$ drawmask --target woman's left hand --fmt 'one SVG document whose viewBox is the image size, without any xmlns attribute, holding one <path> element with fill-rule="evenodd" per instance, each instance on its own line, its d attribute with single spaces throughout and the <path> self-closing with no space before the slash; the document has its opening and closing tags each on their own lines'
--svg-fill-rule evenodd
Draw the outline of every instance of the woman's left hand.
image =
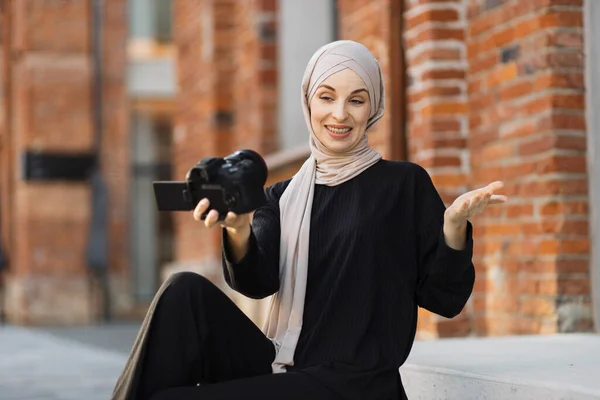
<svg viewBox="0 0 600 400">
<path fill-rule="evenodd" d="M 485 210 L 488 205 L 500 204 L 507 202 L 507 197 L 503 195 L 494 194 L 503 187 L 503 182 L 497 181 L 482 188 L 470 191 L 458 197 L 445 211 L 445 221 L 450 224 L 459 225 L 466 223 L 467 220 Z"/>
</svg>

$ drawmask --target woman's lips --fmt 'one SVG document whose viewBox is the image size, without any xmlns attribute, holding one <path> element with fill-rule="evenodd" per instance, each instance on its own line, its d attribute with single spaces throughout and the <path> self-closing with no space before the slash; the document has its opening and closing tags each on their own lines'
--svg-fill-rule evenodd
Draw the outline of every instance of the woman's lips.
<svg viewBox="0 0 600 400">
<path fill-rule="evenodd" d="M 352 130 L 352 128 L 348 127 L 341 128 L 328 126 L 326 125 L 325 127 L 330 136 L 337 139 L 341 139 L 346 137 L 349 136 L 349 135 Z"/>
</svg>

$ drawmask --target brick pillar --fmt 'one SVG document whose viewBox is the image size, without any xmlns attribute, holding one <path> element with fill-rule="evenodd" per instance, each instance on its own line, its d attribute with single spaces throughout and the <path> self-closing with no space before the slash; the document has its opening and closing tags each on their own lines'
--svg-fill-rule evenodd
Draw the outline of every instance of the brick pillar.
<svg viewBox="0 0 600 400">
<path fill-rule="evenodd" d="M 116 317 L 123 313 L 128 313 L 132 306 L 131 292 L 129 287 L 130 253 L 129 237 L 130 211 L 130 147 L 128 98 L 126 76 L 128 28 L 128 0 L 104 0 L 103 45 L 103 136 L 101 159 L 102 169 L 108 192 L 108 205 L 109 264 L 111 270 L 110 287 L 113 312 Z"/>
<path fill-rule="evenodd" d="M 471 153 L 472 185 L 477 187 L 496 179 L 504 180 L 511 204 L 496 209 L 475 220 L 477 240 L 475 260 L 478 266 L 478 278 L 474 301 L 478 334 L 547 333 L 590 330 L 592 326 L 589 278 L 588 195 L 586 173 L 586 139 L 584 111 L 582 0 L 478 1 L 468 1 L 470 25 L 468 36 L 470 124 L 469 148 Z"/>
<path fill-rule="evenodd" d="M 368 1 L 346 0 L 338 0 L 339 34 L 340 39 L 354 40 L 363 44 L 370 50 L 379 61 L 383 71 L 387 94 L 386 101 L 386 113 L 369 135 L 369 142 L 372 147 L 383 154 L 384 158 L 390 158 L 393 151 L 390 147 L 391 135 L 401 133 L 392 131 L 392 113 L 399 111 L 400 104 L 392 104 L 391 99 L 392 87 L 390 66 L 392 50 L 390 46 L 394 41 L 391 36 L 392 31 L 390 10 L 393 2 L 398 0 L 374 0 Z"/>
<path fill-rule="evenodd" d="M 263 155 L 276 151 L 279 145 L 277 134 L 277 104 L 279 100 L 278 92 L 277 53 L 277 8 L 278 2 L 274 0 L 249 0 L 236 2 L 235 53 L 235 89 L 234 93 L 235 123 L 235 148 L 249 148 L 259 151 Z"/>
<path fill-rule="evenodd" d="M 459 195 L 467 190 L 466 176 L 469 172 L 468 154 L 466 149 L 467 125 L 467 95 L 465 79 L 466 70 L 465 15 L 463 4 L 459 1 L 427 1 L 405 0 L 404 35 L 408 80 L 407 88 L 408 114 L 408 135 L 409 159 L 427 169 L 447 206 Z M 469 334 L 473 329 L 469 311 L 471 307 L 469 303 L 462 314 L 451 320 L 434 315 L 423 309 L 419 310 L 418 338 L 428 338 L 442 336 L 457 336 Z"/>
<path fill-rule="evenodd" d="M 20 324 L 89 322 L 96 317 L 97 305 L 92 292 L 85 257 L 91 210 L 90 188 L 88 182 L 27 182 L 23 180 L 20 165 L 22 154 L 27 150 L 52 151 L 78 153 L 91 151 L 93 143 L 91 36 L 91 9 L 86 2 L 59 2 L 43 0 L 15 1 L 4 1 L 2 13 L 4 72 L 3 76 L 2 167 L 2 235 L 8 238 L 10 269 L 6 277 L 6 314 L 11 322 Z M 110 0 L 106 4 L 104 64 L 106 68 L 105 87 L 106 96 L 105 121 L 106 140 L 102 159 L 108 166 L 103 169 L 109 189 L 110 265 L 112 271 L 123 270 L 126 241 L 124 229 L 127 213 L 125 197 L 127 156 L 125 149 L 114 149 L 127 143 L 124 101 L 124 43 L 126 36 L 125 0 Z M 117 278 L 116 291 L 126 288 L 122 278 Z M 118 295 L 117 306 L 124 305 L 125 296 Z"/>
<path fill-rule="evenodd" d="M 14 224 L 12 208 L 13 197 L 12 192 L 14 184 L 13 173 L 14 164 L 12 146 L 13 139 L 10 131 L 12 111 L 11 107 L 12 103 L 10 96 L 11 91 L 10 66 L 11 20 L 9 16 L 9 12 L 6 7 L 0 7 L 0 28 L 2 33 L 0 39 L 0 63 L 1 67 L 0 84 L 0 196 L 0 248 L 6 261 L 12 257 L 10 249 L 14 248 L 14 235 L 12 231 Z M 6 273 L 3 269 L 0 273 L 0 313 L 4 313 L 4 304 L 3 279 Z"/>
<path fill-rule="evenodd" d="M 216 93 L 219 76 L 215 67 L 217 53 L 215 43 L 216 30 L 220 27 L 215 19 L 215 1 L 207 0 L 176 0 L 173 5 L 174 23 L 174 43 L 177 48 L 177 71 L 179 91 L 176 100 L 173 154 L 174 179 L 182 180 L 190 168 L 202 158 L 217 155 L 218 148 L 216 122 L 217 112 Z M 217 257 L 217 232 L 206 231 L 201 225 L 193 220 L 191 213 L 175 213 L 175 258 L 177 262 L 197 260 L 203 258 L 208 259 Z"/>
<path fill-rule="evenodd" d="M 215 55 L 214 68 L 216 68 L 217 78 L 215 90 L 215 99 L 216 109 L 214 113 L 217 154 L 223 156 L 231 153 L 234 143 L 234 123 L 235 119 L 234 104 L 234 87 L 235 65 L 236 26 L 235 22 L 236 0 L 221 0 L 214 3 L 216 27 L 214 35 L 214 51 Z"/>
</svg>

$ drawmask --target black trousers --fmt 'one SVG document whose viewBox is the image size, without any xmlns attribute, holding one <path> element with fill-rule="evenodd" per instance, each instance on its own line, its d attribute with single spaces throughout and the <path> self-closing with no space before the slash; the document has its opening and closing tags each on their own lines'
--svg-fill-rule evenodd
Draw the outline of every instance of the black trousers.
<svg viewBox="0 0 600 400">
<path fill-rule="evenodd" d="M 221 291 L 207 279 L 195 273 L 186 272 L 178 274 L 159 299 L 150 325 L 147 339 L 138 369 L 137 377 L 134 381 L 136 400 L 193 400 L 237 400 L 252 399 L 271 400 L 338 399 L 337 395 L 304 373 L 291 371 L 283 374 L 271 374 L 271 364 L 276 354 L 273 344 L 251 320 Z"/>
</svg>

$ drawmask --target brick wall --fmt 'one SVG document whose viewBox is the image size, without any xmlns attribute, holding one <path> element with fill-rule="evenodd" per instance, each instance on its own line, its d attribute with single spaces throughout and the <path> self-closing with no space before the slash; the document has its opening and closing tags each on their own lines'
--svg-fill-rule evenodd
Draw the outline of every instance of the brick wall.
<svg viewBox="0 0 600 400">
<path fill-rule="evenodd" d="M 235 53 L 235 96 L 234 100 L 235 130 L 235 148 L 252 148 L 264 154 L 268 154 L 278 149 L 277 126 L 277 107 L 278 97 L 277 84 L 278 80 L 277 65 L 277 0 L 249 0 L 242 2 L 236 2 Z"/>
<path fill-rule="evenodd" d="M 386 92 L 391 94 L 390 65 L 391 50 L 390 45 L 391 20 L 390 11 L 392 0 L 377 0 L 369 1 L 347 0 L 338 0 L 339 30 L 338 34 L 340 39 L 346 39 L 358 41 L 368 47 L 380 63 L 386 79 Z M 391 151 L 390 142 L 392 133 L 391 115 L 396 105 L 390 103 L 390 95 L 386 100 L 386 113 L 383 117 L 369 134 L 369 144 L 389 159 Z"/>
<path fill-rule="evenodd" d="M 476 188 L 494 179 L 504 179 L 507 193 L 511 198 L 510 205 L 495 210 L 476 220 L 477 247 L 476 257 L 479 273 L 474 302 L 477 334 L 544 333 L 589 330 L 592 326 L 589 277 L 588 193 L 586 166 L 586 139 L 584 107 L 582 0 L 536 0 L 532 1 L 469 1 L 468 8 L 470 22 L 468 34 L 470 124 L 469 147 L 471 155 L 471 185 Z"/>
<path fill-rule="evenodd" d="M 114 274 L 115 297 L 117 312 L 119 308 L 120 297 L 127 291 L 129 263 L 129 232 L 128 227 L 130 220 L 129 210 L 130 164 L 129 110 L 127 98 L 126 76 L 128 27 L 127 0 L 109 0 L 104 2 L 103 63 L 103 114 L 104 133 L 102 153 L 102 166 L 109 193 L 109 262 Z"/>
<path fill-rule="evenodd" d="M 177 48 L 177 56 L 178 96 L 176 104 L 173 155 L 174 178 L 183 179 L 188 169 L 203 157 L 216 154 L 217 149 L 213 121 L 215 113 L 215 87 L 213 83 L 217 77 L 217 72 L 213 66 L 214 60 L 214 48 L 212 40 L 215 28 L 213 8 L 210 1 L 180 0 L 173 3 L 174 25 L 174 43 Z M 188 213 L 175 213 L 175 219 L 177 239 L 175 245 L 175 256 L 179 261 L 197 257 L 204 253 L 213 251 L 216 238 L 201 229 Z"/>
<path fill-rule="evenodd" d="M 82 2 L 29 1 L 4 1 L 2 14 L 4 63 L 3 96 L 3 137 L 2 156 L 4 172 L 1 178 L 3 235 L 9 238 L 10 269 L 6 279 L 6 314 L 13 323 L 79 323 L 92 320 L 95 316 L 95 298 L 90 291 L 85 255 L 90 218 L 90 189 L 88 183 L 40 182 L 26 182 L 21 179 L 20 156 L 26 150 L 53 151 L 78 153 L 89 151 L 93 145 L 91 83 L 90 8 Z M 106 70 L 105 91 L 106 95 L 105 120 L 106 137 L 102 160 L 109 190 L 110 261 L 115 271 L 122 271 L 125 267 L 127 206 L 126 202 L 127 184 L 124 172 L 127 168 L 126 109 L 124 105 L 124 42 L 126 37 L 125 0 L 112 0 L 106 3 L 105 64 Z M 125 289 L 125 278 L 119 276 L 115 281 L 115 292 Z M 119 304 L 123 305 L 124 299 L 116 292 Z"/>
</svg>

